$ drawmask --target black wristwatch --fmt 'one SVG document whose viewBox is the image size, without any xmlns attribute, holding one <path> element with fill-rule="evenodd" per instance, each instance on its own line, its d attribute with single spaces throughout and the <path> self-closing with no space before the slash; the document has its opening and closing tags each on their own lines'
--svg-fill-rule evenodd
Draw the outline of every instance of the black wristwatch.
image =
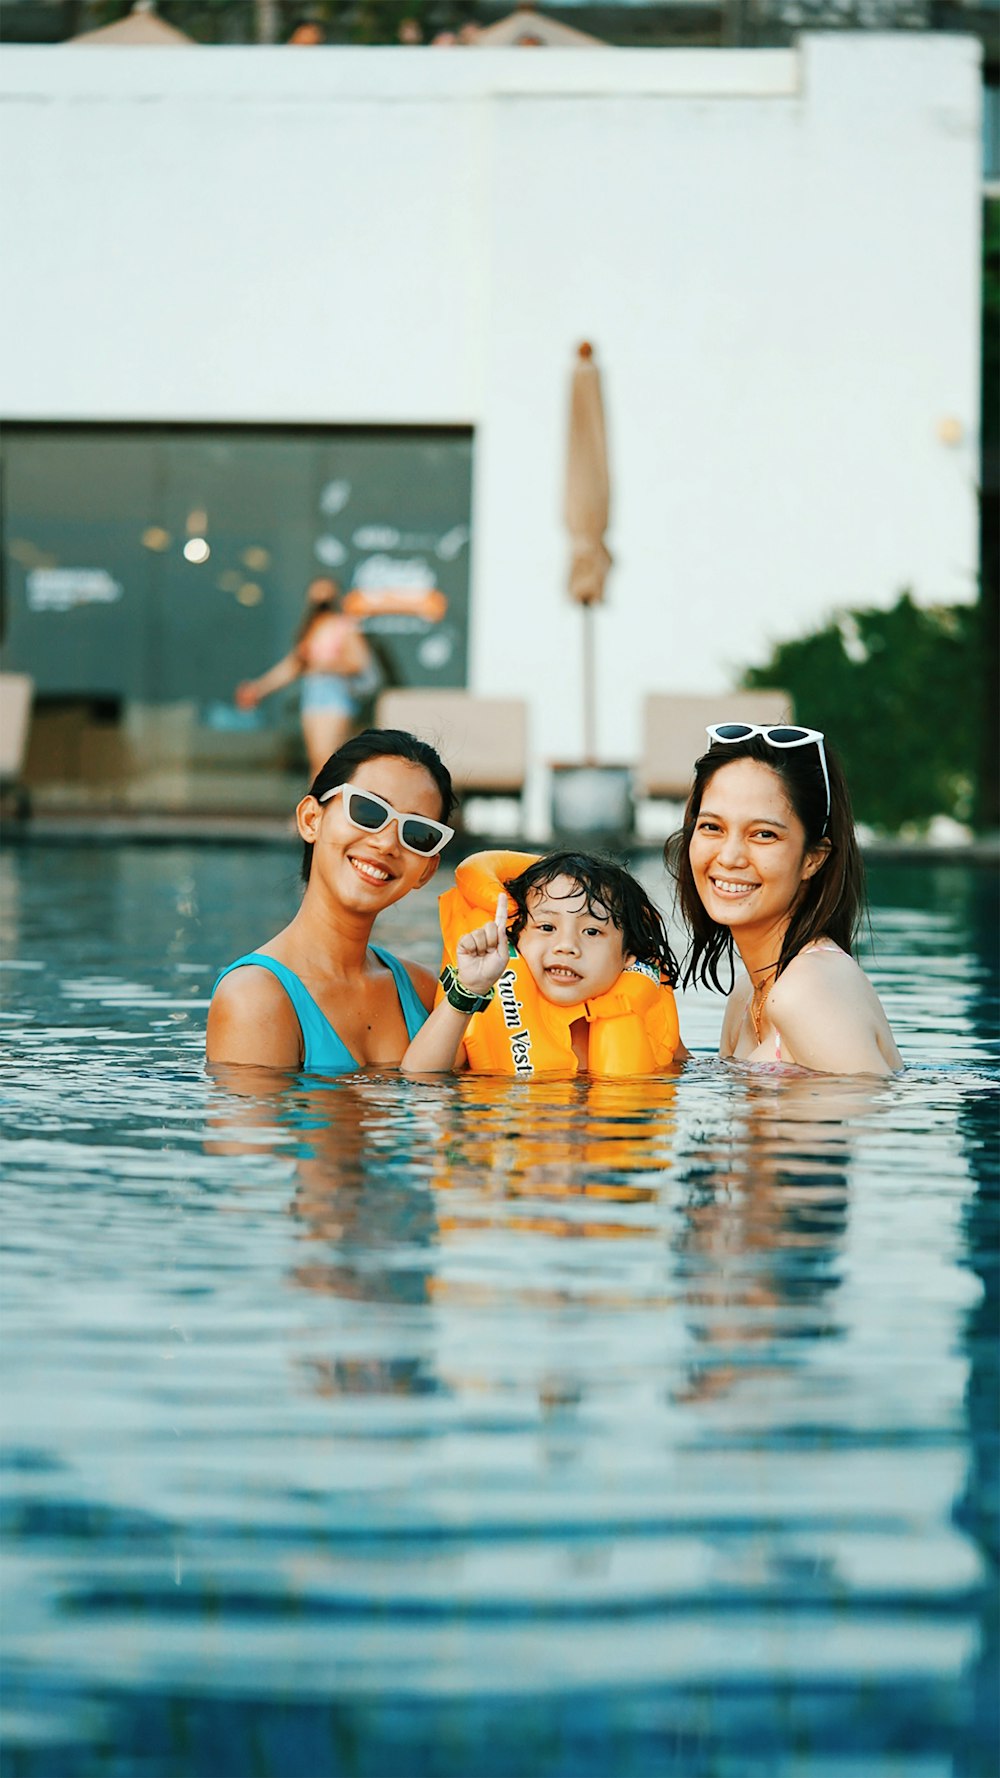
<svg viewBox="0 0 1000 1778">
<path fill-rule="evenodd" d="M 447 1001 L 456 1010 L 465 1015 L 470 1015 L 483 1011 L 494 997 L 495 989 L 491 988 L 487 995 L 479 995 L 463 987 L 453 966 L 449 964 L 444 967 L 440 976 L 440 981 L 444 988 Z"/>
</svg>

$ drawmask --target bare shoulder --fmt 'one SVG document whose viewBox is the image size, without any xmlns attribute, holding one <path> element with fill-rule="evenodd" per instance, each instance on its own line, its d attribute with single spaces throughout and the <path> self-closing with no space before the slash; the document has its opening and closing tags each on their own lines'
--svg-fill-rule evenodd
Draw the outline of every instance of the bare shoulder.
<svg viewBox="0 0 1000 1778">
<path fill-rule="evenodd" d="M 775 985 L 770 997 L 773 1003 L 779 995 L 782 1001 L 807 994 L 811 1004 L 829 1004 L 846 996 L 866 1005 L 879 1005 L 873 986 L 855 959 L 839 947 L 822 945 L 805 949 L 794 958 Z"/>
<path fill-rule="evenodd" d="M 768 996 L 767 1015 L 780 1034 L 787 1059 L 826 1072 L 889 1074 L 903 1064 L 875 988 L 856 961 L 837 947 L 818 946 L 799 953 L 782 975 Z"/>
<path fill-rule="evenodd" d="M 248 965 L 233 970 L 217 985 L 209 1010 L 206 1035 L 206 1053 L 209 1061 L 242 1063 L 281 1068 L 300 1066 L 302 1059 L 301 1031 L 293 1007 L 281 983 L 266 969 Z"/>
</svg>

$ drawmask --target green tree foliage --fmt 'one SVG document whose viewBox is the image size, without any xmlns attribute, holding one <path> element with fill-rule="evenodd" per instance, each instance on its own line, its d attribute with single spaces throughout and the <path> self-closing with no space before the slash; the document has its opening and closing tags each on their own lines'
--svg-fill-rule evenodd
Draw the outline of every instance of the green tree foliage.
<svg viewBox="0 0 1000 1778">
<path fill-rule="evenodd" d="M 844 764 L 858 820 L 887 833 L 946 814 L 967 822 L 972 812 L 980 727 L 979 610 L 974 606 L 918 607 L 906 591 L 890 610 L 849 610 L 809 635 L 777 644 L 767 662 L 744 673 L 746 688 L 781 687 L 792 695 L 796 719 L 825 731 Z"/>
</svg>

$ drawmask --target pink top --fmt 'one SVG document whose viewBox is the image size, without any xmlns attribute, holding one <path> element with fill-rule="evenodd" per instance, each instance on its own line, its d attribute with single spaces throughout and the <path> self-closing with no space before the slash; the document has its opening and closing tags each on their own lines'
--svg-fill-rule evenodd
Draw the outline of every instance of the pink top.
<svg viewBox="0 0 1000 1778">
<path fill-rule="evenodd" d="M 307 632 L 300 647 L 300 652 L 306 672 L 338 672 L 345 644 L 355 628 L 354 620 L 342 614 L 327 614 L 320 618 Z"/>
</svg>

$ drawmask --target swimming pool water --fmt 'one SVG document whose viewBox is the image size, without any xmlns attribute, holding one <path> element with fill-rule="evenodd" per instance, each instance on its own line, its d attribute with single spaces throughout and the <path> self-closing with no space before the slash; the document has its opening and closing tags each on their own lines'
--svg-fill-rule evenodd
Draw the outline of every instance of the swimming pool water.
<svg viewBox="0 0 1000 1778">
<path fill-rule="evenodd" d="M 889 1083 L 758 1074 L 713 1060 L 722 1002 L 685 996 L 681 1024 L 695 1059 L 675 1080 L 628 1082 L 407 1081 L 389 1073 L 245 1093 L 207 1078 L 202 1065 L 204 1009 L 217 968 L 279 927 L 294 906 L 294 858 L 278 850 L 34 847 L 3 858 L 6 1157 L 3 1185 L 3 1773 L 18 1778 L 620 1778 L 992 1778 L 997 1770 L 997 956 L 989 873 L 903 865 L 874 872 L 875 975 L 908 1065 Z M 393 909 L 378 934 L 402 954 L 437 963 L 434 890 Z M 658 865 L 641 872 L 663 901 Z"/>
</svg>

